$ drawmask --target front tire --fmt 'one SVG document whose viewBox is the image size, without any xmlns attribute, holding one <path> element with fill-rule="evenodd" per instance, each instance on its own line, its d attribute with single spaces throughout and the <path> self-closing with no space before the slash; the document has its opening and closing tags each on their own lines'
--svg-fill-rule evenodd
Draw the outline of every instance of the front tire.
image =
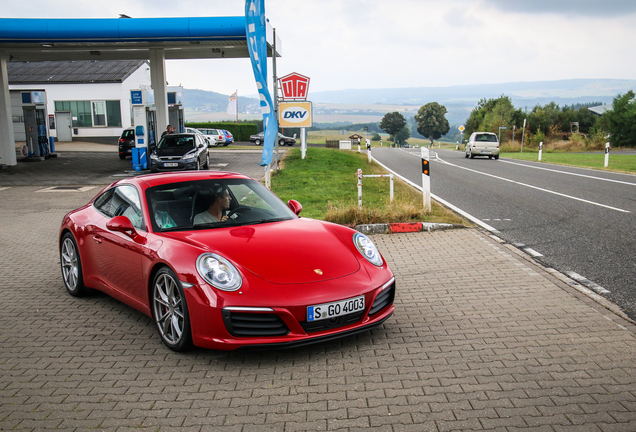
<svg viewBox="0 0 636 432">
<path fill-rule="evenodd" d="M 262 145 L 261 144 L 261 141 L 258 139 L 255 140 L 255 145 L 258 146 Z"/>
<path fill-rule="evenodd" d="M 152 310 L 154 320 L 163 343 L 170 349 L 177 352 L 184 352 L 192 346 L 192 340 L 188 309 L 183 290 L 179 281 L 174 272 L 169 267 L 163 267 L 157 273 L 153 281 L 152 296 Z"/>
<path fill-rule="evenodd" d="M 279 146 L 285 146 L 285 140 L 281 139 L 280 141 L 279 139 Z"/>
<path fill-rule="evenodd" d="M 204 167 L 205 170 L 208 170 L 209 168 L 209 154 L 210 153 L 206 154 L 206 161 Z"/>
<path fill-rule="evenodd" d="M 61 269 L 64 283 L 68 293 L 75 297 L 80 297 L 86 293 L 86 288 L 83 281 L 82 269 L 81 262 L 76 242 L 72 234 L 68 232 L 64 234 L 60 247 L 60 257 Z"/>
</svg>

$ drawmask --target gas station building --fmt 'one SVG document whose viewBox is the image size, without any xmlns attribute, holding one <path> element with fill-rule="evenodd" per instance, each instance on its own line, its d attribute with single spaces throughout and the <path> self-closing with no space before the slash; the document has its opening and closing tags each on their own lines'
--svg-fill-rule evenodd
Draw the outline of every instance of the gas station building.
<svg viewBox="0 0 636 432">
<path fill-rule="evenodd" d="M 114 136 L 126 126 L 127 116 L 131 116 L 137 134 L 141 133 L 138 142 L 149 143 L 149 133 L 160 133 L 165 130 L 175 112 L 170 112 L 169 105 L 179 105 L 179 89 L 168 89 L 164 61 L 172 59 L 202 59 L 249 58 L 245 17 L 153 18 L 75 19 L 22 19 L 0 18 L 0 164 L 16 165 L 15 141 L 24 137 L 14 131 L 15 110 L 23 107 L 26 142 L 31 132 L 31 142 L 47 140 L 52 136 L 62 140 L 60 124 L 67 128 L 70 121 L 71 138 L 85 136 Z M 118 122 L 116 98 L 91 96 L 60 95 L 58 86 L 54 91 L 51 84 L 17 82 L 13 70 L 33 62 L 65 62 L 68 67 L 90 64 L 99 65 L 103 60 L 132 62 L 139 65 L 130 75 L 133 79 L 127 84 L 125 78 L 120 85 L 120 92 L 128 92 L 120 99 Z M 273 56 L 274 36 L 271 26 L 267 22 L 267 44 L 268 56 Z M 126 100 L 129 92 L 132 111 L 121 101 Z M 31 144 L 34 155 L 39 156 L 38 146 Z M 280 56 L 280 41 L 276 40 L 277 56 Z M 12 88 L 9 89 L 9 64 L 11 69 Z M 148 77 L 152 91 L 147 86 Z M 26 122 L 31 112 L 33 118 Z"/>
</svg>

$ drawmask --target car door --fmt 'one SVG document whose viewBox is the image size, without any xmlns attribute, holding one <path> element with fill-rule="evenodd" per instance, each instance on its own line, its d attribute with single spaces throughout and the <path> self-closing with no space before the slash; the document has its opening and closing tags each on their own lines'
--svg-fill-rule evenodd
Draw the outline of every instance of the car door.
<svg viewBox="0 0 636 432">
<path fill-rule="evenodd" d="M 98 210 L 106 216 L 95 223 L 92 236 L 95 265 L 106 288 L 143 304 L 147 304 L 147 290 L 144 283 L 142 272 L 142 257 L 145 251 L 146 227 L 141 209 L 141 202 L 139 193 L 133 185 L 122 185 L 116 187 L 109 202 L 103 204 Z M 122 232 L 109 230 L 106 225 L 114 216 L 125 216 L 130 219 L 138 234 L 134 239 Z"/>
</svg>

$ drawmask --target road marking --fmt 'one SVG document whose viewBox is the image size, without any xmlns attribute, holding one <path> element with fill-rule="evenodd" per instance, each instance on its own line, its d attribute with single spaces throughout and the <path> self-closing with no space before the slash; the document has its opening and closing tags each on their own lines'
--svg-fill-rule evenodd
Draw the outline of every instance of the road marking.
<svg viewBox="0 0 636 432">
<path fill-rule="evenodd" d="M 529 254 L 534 257 L 542 257 L 545 256 L 540 253 L 531 248 L 527 247 L 523 249 L 523 250 Z"/>
<path fill-rule="evenodd" d="M 0 187 L 0 191 L 6 190 L 11 188 L 9 187 Z"/>
<path fill-rule="evenodd" d="M 570 175 L 588 178 L 598 180 L 611 182 L 628 185 L 636 186 L 636 183 L 629 182 L 610 179 L 588 175 L 576 173 L 541 167 L 537 167 L 532 165 L 528 165 L 516 162 L 505 160 L 500 159 L 500 162 L 502 162 L 529 168 L 543 170 L 557 173 Z"/>
<path fill-rule="evenodd" d="M 437 159 L 445 164 L 486 176 L 516 184 L 527 187 L 544 192 L 567 198 L 593 205 L 621 212 L 627 213 L 631 213 L 630 211 L 614 207 L 591 201 L 569 195 L 563 194 L 558 192 L 528 184 L 509 179 L 491 174 L 486 173 L 475 170 L 457 165 L 446 161 L 437 156 Z"/>
<path fill-rule="evenodd" d="M 578 274 L 572 271 L 567 271 L 564 273 L 571 278 L 582 284 L 592 290 L 601 295 L 610 293 L 610 291 L 597 284 Z"/>
<path fill-rule="evenodd" d="M 477 225 L 493 233 L 499 233 L 498 230 L 450 203 L 431 193 L 431 196 L 435 201 L 459 214 Z M 422 186 L 415 183 L 394 171 L 390 169 L 376 159 L 373 160 L 383 168 L 408 184 L 421 191 L 422 191 Z"/>
<path fill-rule="evenodd" d="M 54 187 L 50 187 L 43 189 L 35 191 L 36 192 L 46 192 L 44 193 L 51 192 L 85 192 L 95 188 L 96 186 L 73 187 L 53 186 Z"/>
</svg>

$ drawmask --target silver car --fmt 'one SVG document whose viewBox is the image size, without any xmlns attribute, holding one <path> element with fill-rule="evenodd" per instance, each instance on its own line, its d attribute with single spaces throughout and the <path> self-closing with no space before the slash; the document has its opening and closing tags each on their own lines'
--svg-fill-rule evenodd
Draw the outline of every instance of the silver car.
<svg viewBox="0 0 636 432">
<path fill-rule="evenodd" d="M 499 141 L 496 134 L 489 132 L 473 132 L 471 135 L 465 149 L 465 156 L 466 158 L 470 157 L 471 159 L 477 156 L 486 156 L 492 159 L 492 158 L 499 159 Z"/>
</svg>

